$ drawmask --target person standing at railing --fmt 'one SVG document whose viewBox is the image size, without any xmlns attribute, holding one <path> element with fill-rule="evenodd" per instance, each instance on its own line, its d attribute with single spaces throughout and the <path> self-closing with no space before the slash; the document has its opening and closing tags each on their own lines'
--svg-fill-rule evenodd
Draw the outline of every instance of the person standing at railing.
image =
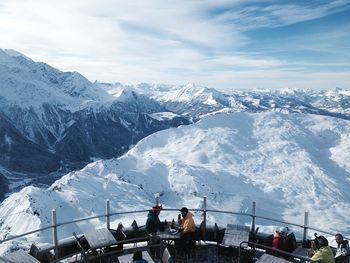
<svg viewBox="0 0 350 263">
<path fill-rule="evenodd" d="M 274 231 L 272 245 L 273 251 L 272 249 L 272 254 L 276 256 L 280 256 L 280 252 L 276 251 L 276 249 L 282 250 L 283 245 L 282 244 L 282 238 L 278 229 L 277 229 Z"/>
<path fill-rule="evenodd" d="M 162 208 L 161 206 L 153 206 L 151 210 L 149 212 L 147 216 L 146 227 L 146 231 L 151 234 L 156 234 L 157 231 L 164 231 L 164 225 L 160 222 L 159 215 Z"/>
<path fill-rule="evenodd" d="M 156 236 L 156 232 L 159 231 L 164 231 L 164 227 L 162 223 L 160 222 L 159 215 L 162 208 L 162 206 L 156 205 L 152 207 L 147 216 L 146 226 L 146 230 L 150 235 L 149 246 L 150 244 L 150 252 L 154 255 L 156 254 L 158 249 L 156 248 L 159 244 L 159 240 Z"/>
<path fill-rule="evenodd" d="M 337 244 L 337 248 L 335 256 L 335 262 L 338 263 L 349 263 L 350 254 L 349 243 L 348 245 L 348 240 L 344 240 L 342 235 L 339 233 L 335 235 L 335 240 Z"/>
<path fill-rule="evenodd" d="M 285 227 L 281 227 L 279 232 L 282 238 L 282 244 L 284 241 L 284 250 L 290 253 L 292 253 L 296 248 L 297 247 L 296 240 L 294 233 L 290 231 L 288 227 L 287 226 Z"/>
</svg>

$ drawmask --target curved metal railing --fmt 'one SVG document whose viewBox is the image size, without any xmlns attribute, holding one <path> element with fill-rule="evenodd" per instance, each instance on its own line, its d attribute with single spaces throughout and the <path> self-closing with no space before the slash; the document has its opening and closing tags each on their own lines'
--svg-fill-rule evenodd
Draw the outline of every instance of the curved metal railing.
<svg viewBox="0 0 350 263">
<path fill-rule="evenodd" d="M 93 219 L 102 218 L 106 218 L 106 227 L 110 230 L 110 219 L 112 216 L 129 214 L 138 213 L 144 213 L 149 211 L 149 209 L 141 210 L 130 211 L 120 212 L 110 212 L 110 203 L 108 199 L 106 202 L 106 213 L 104 214 L 89 217 L 74 219 L 69 221 L 57 223 L 57 219 L 56 210 L 53 209 L 51 213 L 51 225 L 35 230 L 31 231 L 18 235 L 13 236 L 0 240 L 0 244 L 5 242 L 23 237 L 35 233 L 44 231 L 52 228 L 52 244 L 51 248 L 55 249 L 55 255 L 58 255 L 59 240 L 58 237 L 58 228 L 65 225 L 72 224 Z M 250 213 L 235 212 L 231 211 L 219 210 L 207 209 L 206 206 L 207 197 L 205 195 L 203 198 L 203 207 L 200 209 L 196 208 L 192 209 L 190 208 L 191 211 L 195 211 L 202 212 L 203 214 L 204 231 L 203 235 L 205 241 L 206 231 L 207 213 L 220 213 L 241 216 L 246 216 L 251 218 L 251 230 L 255 232 L 256 223 L 256 219 L 260 219 L 267 220 L 272 222 L 281 223 L 286 225 L 290 225 L 298 227 L 303 228 L 303 240 L 307 240 L 308 230 L 312 230 L 326 234 L 330 235 L 334 235 L 336 233 L 332 233 L 316 228 L 312 227 L 308 225 L 308 212 L 305 212 L 304 220 L 304 224 L 290 222 L 258 215 L 256 213 L 256 204 L 257 203 L 253 202 L 252 207 L 252 212 Z M 162 209 L 165 211 L 178 211 L 178 209 Z M 159 204 L 159 195 L 156 199 L 156 203 Z"/>
</svg>

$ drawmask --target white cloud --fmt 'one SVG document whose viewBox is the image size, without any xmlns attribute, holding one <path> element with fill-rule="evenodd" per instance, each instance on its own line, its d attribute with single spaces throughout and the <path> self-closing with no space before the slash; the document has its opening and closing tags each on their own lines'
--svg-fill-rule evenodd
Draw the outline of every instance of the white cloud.
<svg viewBox="0 0 350 263">
<path fill-rule="evenodd" d="M 1 48 L 10 48 L 21 52 L 36 61 L 43 61 L 64 71 L 78 71 L 91 80 L 115 82 L 162 82 L 180 84 L 195 82 L 220 88 L 230 86 L 237 76 L 229 67 L 245 69 L 248 76 L 257 69 L 269 69 L 269 73 L 278 72 L 293 61 L 276 58 L 269 54 L 259 53 L 254 50 L 242 53 L 238 51 L 252 41 L 243 32 L 245 26 L 267 26 L 290 23 L 322 16 L 344 6 L 344 1 L 335 1 L 313 8 L 295 4 L 279 5 L 269 1 L 270 5 L 259 9 L 255 1 L 174 1 L 164 0 L 138 1 L 92 0 L 87 1 L 53 0 L 2 0 L 0 7 L 0 38 Z M 232 9 L 220 15 L 214 10 L 227 10 Z M 259 85 L 250 77 L 250 86 Z M 243 75 L 239 70 L 238 77 Z M 226 76 L 220 79 L 220 75 Z"/>
</svg>

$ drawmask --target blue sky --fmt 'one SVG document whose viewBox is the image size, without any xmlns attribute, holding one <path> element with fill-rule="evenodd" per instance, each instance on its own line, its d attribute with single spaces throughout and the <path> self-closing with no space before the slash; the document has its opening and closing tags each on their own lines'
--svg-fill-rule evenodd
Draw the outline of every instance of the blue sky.
<svg viewBox="0 0 350 263">
<path fill-rule="evenodd" d="M 240 0 L 188 0 L 184 1 L 156 0 L 123 1 L 113 0 L 0 0 L 0 48 L 17 50 L 36 61 L 43 61 L 63 71 L 77 71 L 92 81 L 135 83 L 147 82 L 152 83 L 182 84 L 193 83 L 218 89 L 293 88 L 331 89 L 337 87 L 350 89 L 350 0 L 325 1 L 321 0 L 310 1 L 304 0 L 293 1 L 281 0 L 260 1 Z"/>
</svg>

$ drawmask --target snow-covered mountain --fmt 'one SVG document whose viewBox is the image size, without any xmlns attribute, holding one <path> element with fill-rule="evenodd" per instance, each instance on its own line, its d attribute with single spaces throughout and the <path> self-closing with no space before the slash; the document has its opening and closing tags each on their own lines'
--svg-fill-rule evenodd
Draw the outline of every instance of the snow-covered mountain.
<svg viewBox="0 0 350 263">
<path fill-rule="evenodd" d="M 93 158 L 109 158 L 121 155 L 142 138 L 156 131 L 189 123 L 187 119 L 168 111 L 156 101 L 146 96 L 125 90 L 116 95 L 105 92 L 98 83 L 92 83 L 77 72 L 62 72 L 44 63 L 36 62 L 13 50 L 0 50 L 0 180 L 7 185 L 0 187 L 0 200 L 3 193 L 13 189 L 20 185 L 31 183 L 51 183 L 56 179 L 55 175 L 74 169 L 81 168 Z M 23 180 L 21 184 L 16 184 L 20 174 Z"/>
<path fill-rule="evenodd" d="M 45 226 L 50 224 L 50 212 L 53 208 L 57 210 L 58 222 L 64 222 L 71 219 L 103 214 L 106 199 L 110 200 L 112 211 L 122 211 L 147 209 L 154 203 L 154 193 L 160 192 L 163 205 L 167 208 L 178 208 L 185 205 L 191 208 L 201 207 L 203 195 L 208 195 L 208 207 L 215 210 L 242 211 L 249 211 L 252 201 L 257 201 L 257 214 L 302 224 L 304 212 L 309 210 L 309 221 L 311 226 L 330 231 L 350 234 L 348 219 L 350 215 L 350 152 L 350 122 L 337 118 L 307 114 L 288 114 L 273 112 L 263 113 L 241 113 L 219 114 L 205 117 L 195 124 L 159 131 L 141 140 L 136 146 L 121 157 L 113 159 L 91 163 L 81 170 L 69 173 L 57 181 L 49 188 L 27 187 L 7 198 L 0 206 L 0 239 Z M 105 221 L 96 220 L 67 226 L 60 228 L 59 238 L 70 236 L 72 231 L 81 232 L 88 228 L 104 225 Z M 209 221 L 224 224 L 228 222 L 245 223 L 248 218 L 213 213 L 209 213 Z M 139 214 L 112 218 L 112 226 L 121 221 L 127 226 L 135 217 L 140 225 L 145 221 L 146 215 Z M 50 242 L 50 235 L 43 234 L 15 242 L 14 246 L 26 246 L 32 242 Z M 258 222 L 266 226 L 259 228 L 263 231 L 272 231 L 274 227 L 265 222 Z M 161 218 L 172 219 L 176 214 L 162 211 Z M 1 246 L 1 251 L 7 250 L 11 243 L 7 242 Z M 200 223 L 201 215 L 195 214 L 195 220 Z M 301 229 L 292 229 L 298 233 Z"/>
<path fill-rule="evenodd" d="M 18 189 L 23 185 L 34 184 L 51 183 L 64 173 L 82 167 L 92 159 L 117 157 L 124 153 L 142 138 L 156 131 L 190 123 L 208 115 L 233 112 L 255 112 L 272 111 L 294 113 L 296 112 L 338 117 L 344 119 L 350 119 L 350 92 L 338 88 L 330 91 L 305 91 L 288 89 L 275 91 L 264 90 L 252 91 L 235 91 L 224 93 L 211 88 L 203 87 L 192 84 L 181 86 L 142 83 L 137 85 L 101 83 L 97 82 L 92 83 L 77 72 L 62 72 L 44 63 L 36 62 L 14 50 L 0 50 L 0 182 L 0 201 L 4 193 Z"/>
<path fill-rule="evenodd" d="M 198 86 L 194 84 L 189 84 L 184 86 L 169 88 L 160 92 L 155 92 L 151 88 L 152 96 L 168 109 L 174 112 L 188 116 L 199 118 L 208 114 L 227 112 L 254 112 L 271 111 L 294 113 L 308 113 L 328 116 L 332 116 L 345 119 L 350 119 L 350 92 L 337 88 L 333 90 L 326 91 L 300 90 L 295 89 L 269 90 L 241 91 L 237 90 L 225 93 L 209 88 Z"/>
</svg>

